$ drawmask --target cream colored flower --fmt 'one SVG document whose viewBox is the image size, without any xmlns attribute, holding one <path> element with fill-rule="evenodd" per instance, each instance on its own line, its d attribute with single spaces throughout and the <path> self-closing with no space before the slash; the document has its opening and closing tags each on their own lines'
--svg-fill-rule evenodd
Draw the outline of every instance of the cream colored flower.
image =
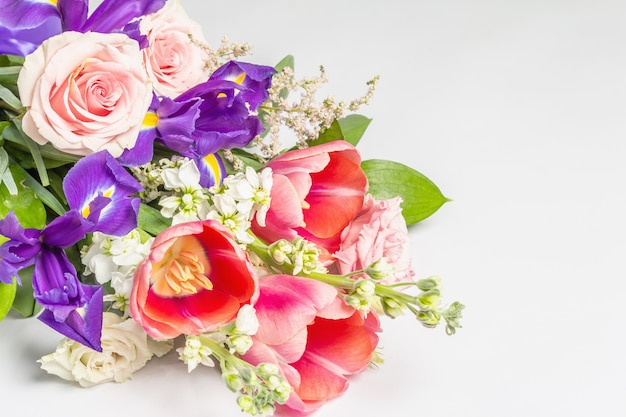
<svg viewBox="0 0 626 417">
<path fill-rule="evenodd" d="M 86 387 L 106 382 L 123 382 L 131 378 L 133 373 L 141 368 L 155 355 L 159 357 L 167 353 L 172 347 L 172 341 L 157 342 L 151 339 L 139 325 L 132 319 L 124 319 L 113 313 L 105 312 L 103 317 L 102 342 L 103 352 L 98 352 L 70 339 L 65 339 L 59 343 L 56 351 L 43 357 L 38 361 L 43 369 L 66 380 L 78 382 L 81 386 Z"/>
</svg>

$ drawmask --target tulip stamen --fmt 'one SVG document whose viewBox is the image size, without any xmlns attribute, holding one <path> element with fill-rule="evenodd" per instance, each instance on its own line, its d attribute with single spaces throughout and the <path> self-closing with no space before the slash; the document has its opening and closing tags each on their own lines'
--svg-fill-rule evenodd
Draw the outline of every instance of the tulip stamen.
<svg viewBox="0 0 626 417">
<path fill-rule="evenodd" d="M 177 297 L 191 295 L 195 294 L 202 290 L 213 290 L 213 285 L 208 276 L 211 268 L 207 258 L 197 241 L 189 238 L 187 239 L 181 239 L 178 244 L 171 248 L 162 261 L 154 265 L 154 271 L 159 271 L 154 277 L 152 288 L 154 291 L 162 296 L 173 296 Z"/>
</svg>

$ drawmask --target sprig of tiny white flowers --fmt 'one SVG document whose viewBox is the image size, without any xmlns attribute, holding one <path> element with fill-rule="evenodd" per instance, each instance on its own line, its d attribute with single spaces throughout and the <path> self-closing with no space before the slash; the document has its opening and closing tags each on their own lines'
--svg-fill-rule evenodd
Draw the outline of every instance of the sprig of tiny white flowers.
<svg viewBox="0 0 626 417">
<path fill-rule="evenodd" d="M 379 77 L 375 77 L 366 83 L 367 91 L 361 96 L 349 101 L 337 100 L 334 96 L 329 96 L 320 101 L 316 98 L 317 93 L 328 81 L 324 67 L 320 66 L 318 76 L 297 79 L 292 68 L 286 67 L 273 76 L 268 98 L 259 111 L 267 128 L 269 140 L 258 136 L 251 145 L 258 146 L 262 155 L 269 158 L 273 157 L 279 154 L 283 146 L 280 139 L 281 131 L 285 128 L 295 134 L 297 147 L 306 147 L 309 141 L 317 139 L 321 132 L 329 128 L 334 121 L 343 117 L 349 112 L 355 112 L 362 106 L 368 104 L 373 96 Z"/>
</svg>

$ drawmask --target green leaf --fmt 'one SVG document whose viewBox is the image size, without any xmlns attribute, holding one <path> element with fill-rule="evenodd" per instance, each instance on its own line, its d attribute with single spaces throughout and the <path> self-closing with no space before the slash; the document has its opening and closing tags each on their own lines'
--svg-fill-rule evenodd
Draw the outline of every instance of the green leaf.
<svg viewBox="0 0 626 417">
<path fill-rule="evenodd" d="M 0 217 L 6 216 L 9 211 L 13 211 L 24 228 L 36 228 L 40 229 L 44 227 L 46 223 L 46 213 L 44 205 L 37 197 L 32 189 L 24 184 L 25 180 L 24 172 L 17 165 L 11 164 L 9 168 L 17 187 L 17 194 L 12 196 L 6 184 L 0 184 Z"/>
<path fill-rule="evenodd" d="M 17 283 L 15 278 L 11 284 L 7 284 L 0 282 L 0 320 L 4 319 L 4 318 L 10 310 L 13 304 L 15 297 L 16 293 Z"/>
<path fill-rule="evenodd" d="M 377 200 L 383 200 L 400 196 L 403 201 L 401 205 L 407 225 L 413 224 L 425 219 L 436 212 L 442 205 L 450 200 L 444 196 L 438 187 L 428 178 L 414 169 L 400 163 L 392 161 L 375 159 L 362 161 L 361 165 L 366 174 L 369 184 L 369 191 Z"/>
<path fill-rule="evenodd" d="M 11 108 L 10 109 L 18 113 L 23 106 L 20 100 L 7 88 L 0 84 L 0 101 L 2 101 Z"/>
<path fill-rule="evenodd" d="M 22 167 L 16 166 L 25 177 L 24 184 L 25 185 L 33 189 L 38 198 L 47 206 L 59 215 L 63 215 L 66 211 L 64 207 L 53 194 L 44 187 L 34 178 L 26 171 Z"/>
<path fill-rule="evenodd" d="M 309 145 L 313 146 L 337 140 L 344 140 L 356 146 L 360 140 L 367 127 L 372 120 L 362 115 L 354 114 L 334 121 L 329 128 L 320 133 L 319 137 L 313 141 L 309 141 Z"/>
<path fill-rule="evenodd" d="M 277 64 L 275 66 L 276 71 L 279 72 L 283 70 L 283 68 L 288 67 L 292 69 L 294 69 L 295 61 L 295 59 L 293 55 L 287 55 Z"/>
<path fill-rule="evenodd" d="M 4 55 L 0 55 L 0 67 L 16 66 L 20 66 L 23 65 L 24 61 L 25 58 L 17 55 L 3 54 Z"/>
<path fill-rule="evenodd" d="M 344 140 L 344 135 L 340 124 L 336 119 L 331 125 L 331 126 L 322 132 L 320 134 L 318 138 L 309 142 L 309 146 L 313 146 L 318 145 L 329 142 L 339 140 Z"/>
<path fill-rule="evenodd" d="M 156 236 L 162 231 L 171 225 L 171 220 L 166 218 L 161 215 L 160 211 L 153 207 L 142 203 L 140 206 L 138 218 L 138 228 L 143 230 L 155 236 Z"/>
<path fill-rule="evenodd" d="M 22 129 L 20 120 L 14 119 L 13 122 L 17 130 L 21 136 L 24 142 L 28 148 L 33 158 L 42 185 L 45 186 L 49 185 L 49 181 L 46 167 L 43 161 L 39 145 L 26 135 L 24 133 Z"/>
<path fill-rule="evenodd" d="M 37 313 L 40 309 L 40 306 L 35 302 L 33 293 L 32 282 L 32 278 L 34 267 L 30 266 L 19 271 L 19 274 L 22 285 L 18 286 L 17 285 L 15 299 L 13 303 L 13 308 L 20 314 L 25 317 L 30 317 Z"/>
<path fill-rule="evenodd" d="M 343 139 L 355 146 L 357 145 L 370 123 L 372 119 L 366 117 L 362 115 L 356 114 L 352 114 L 338 120 L 341 130 L 343 134 Z"/>
<path fill-rule="evenodd" d="M 0 185 L 3 184 L 5 185 L 10 195 L 15 196 L 18 194 L 17 186 L 9 168 L 9 156 L 4 148 L 0 148 Z"/>
</svg>

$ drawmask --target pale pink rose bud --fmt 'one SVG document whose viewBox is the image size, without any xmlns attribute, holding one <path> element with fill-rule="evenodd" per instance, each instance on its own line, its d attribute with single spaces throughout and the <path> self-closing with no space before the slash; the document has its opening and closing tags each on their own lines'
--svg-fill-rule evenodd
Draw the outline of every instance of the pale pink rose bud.
<svg viewBox="0 0 626 417">
<path fill-rule="evenodd" d="M 27 109 L 22 124 L 24 132 L 37 143 L 42 145 L 48 142 L 61 151 L 82 156 L 106 149 L 116 158 L 125 150 L 133 147 L 152 98 L 152 92 L 143 63 L 138 43 L 123 34 L 116 34 L 65 32 L 44 41 L 32 54 L 26 57 L 18 79 L 19 92 L 22 103 Z"/>
<path fill-rule="evenodd" d="M 141 33 L 147 36 L 149 45 L 143 52 L 145 63 L 155 91 L 158 95 L 174 98 L 196 85 L 207 80 L 210 74 L 206 65 L 207 55 L 199 45 L 206 43 L 201 26 L 189 17 L 181 5 L 179 0 L 169 0 L 164 7 L 154 14 L 148 15 L 142 19 L 140 26 Z"/>
</svg>

